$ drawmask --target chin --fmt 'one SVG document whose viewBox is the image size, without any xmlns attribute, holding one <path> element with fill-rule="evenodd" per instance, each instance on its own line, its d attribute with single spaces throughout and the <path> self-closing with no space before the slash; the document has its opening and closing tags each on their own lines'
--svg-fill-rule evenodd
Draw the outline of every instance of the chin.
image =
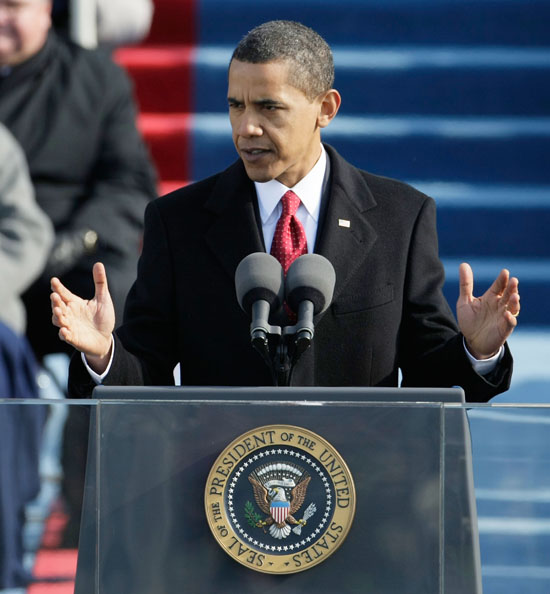
<svg viewBox="0 0 550 594">
<path fill-rule="evenodd" d="M 253 182 L 264 183 L 273 180 L 275 176 L 266 171 L 262 171 L 249 167 L 245 165 L 245 169 L 248 176 Z"/>
</svg>

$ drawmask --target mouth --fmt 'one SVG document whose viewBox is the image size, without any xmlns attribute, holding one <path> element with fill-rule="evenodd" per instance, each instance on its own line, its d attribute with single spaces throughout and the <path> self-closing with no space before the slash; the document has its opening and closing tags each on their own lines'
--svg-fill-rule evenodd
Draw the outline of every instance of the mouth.
<svg viewBox="0 0 550 594">
<path fill-rule="evenodd" d="M 263 157 L 271 152 L 269 149 L 259 148 L 253 147 L 251 148 L 241 148 L 239 152 L 242 158 L 250 162 L 254 162 L 263 158 Z"/>
</svg>

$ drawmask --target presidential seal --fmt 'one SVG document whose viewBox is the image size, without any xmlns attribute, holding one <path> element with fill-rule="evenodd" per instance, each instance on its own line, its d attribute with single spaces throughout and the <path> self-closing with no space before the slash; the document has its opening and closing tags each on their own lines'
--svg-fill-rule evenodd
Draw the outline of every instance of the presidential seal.
<svg viewBox="0 0 550 594">
<path fill-rule="evenodd" d="M 348 533 L 354 517 L 356 500 L 354 483 L 347 465 L 335 449 L 322 437 L 304 428 L 286 425 L 270 425 L 254 429 L 236 438 L 218 457 L 210 471 L 205 488 L 205 509 L 208 522 L 215 539 L 228 554 L 240 563 L 256 571 L 279 574 L 295 573 L 312 567 L 325 560 L 342 544 Z"/>
</svg>

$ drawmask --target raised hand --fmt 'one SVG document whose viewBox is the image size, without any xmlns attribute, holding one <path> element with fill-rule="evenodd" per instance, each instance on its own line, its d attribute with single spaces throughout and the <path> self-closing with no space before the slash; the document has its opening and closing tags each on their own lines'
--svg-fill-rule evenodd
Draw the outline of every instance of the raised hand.
<svg viewBox="0 0 550 594">
<path fill-rule="evenodd" d="M 52 323 L 59 328 L 59 335 L 60 339 L 70 344 L 75 348 L 85 354 L 89 364 L 96 372 L 101 373 L 106 369 L 110 356 L 112 340 L 112 334 L 115 324 L 115 316 L 113 304 L 108 289 L 106 273 L 103 264 L 97 262 L 93 268 L 93 276 L 95 288 L 95 294 L 92 300 L 85 300 L 74 294 L 63 285 L 58 278 L 51 278 L 51 287 Z"/>
<path fill-rule="evenodd" d="M 496 354 L 515 328 L 520 309 L 520 299 L 518 289 L 518 279 L 514 277 L 510 278 L 509 271 L 504 268 L 500 273 L 489 289 L 479 298 L 473 296 L 473 272 L 468 263 L 462 263 L 459 268 L 460 288 L 460 293 L 457 303 L 457 317 L 460 329 L 464 336 L 470 353 L 477 359 L 483 359 L 488 358 Z"/>
</svg>

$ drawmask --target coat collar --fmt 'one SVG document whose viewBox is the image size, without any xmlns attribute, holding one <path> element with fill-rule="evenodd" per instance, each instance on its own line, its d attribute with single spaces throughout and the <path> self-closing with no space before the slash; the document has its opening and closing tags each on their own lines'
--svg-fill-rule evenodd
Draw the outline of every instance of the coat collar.
<svg viewBox="0 0 550 594">
<path fill-rule="evenodd" d="M 335 300 L 367 256 L 378 235 L 367 220 L 366 212 L 376 206 L 376 202 L 362 174 L 344 159 L 329 145 L 325 145 L 330 160 L 331 172 L 328 202 L 323 220 L 319 228 L 315 251 L 324 256 L 333 264 L 336 273 Z M 206 242 L 232 279 L 239 262 L 249 253 L 264 251 L 262 234 L 256 215 L 256 197 L 253 183 L 247 176 L 243 165 L 240 160 L 220 174 L 205 207 L 217 216 L 206 235 Z"/>
</svg>

